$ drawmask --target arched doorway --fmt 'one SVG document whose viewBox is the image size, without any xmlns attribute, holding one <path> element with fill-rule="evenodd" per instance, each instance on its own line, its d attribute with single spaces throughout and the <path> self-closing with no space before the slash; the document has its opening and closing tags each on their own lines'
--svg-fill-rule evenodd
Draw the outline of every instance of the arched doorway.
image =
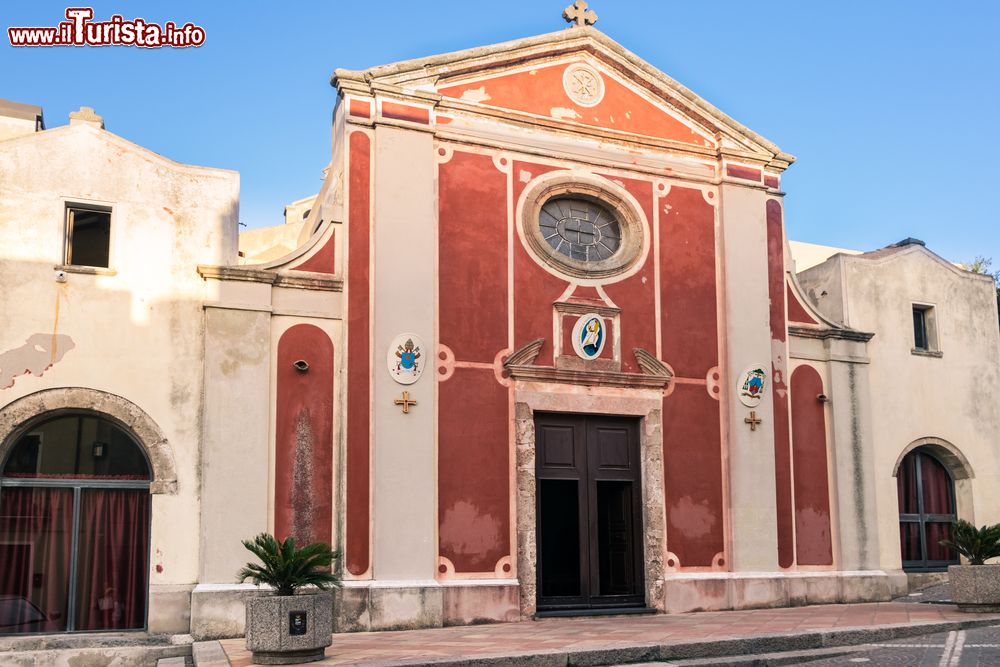
<svg viewBox="0 0 1000 667">
<path fill-rule="evenodd" d="M 929 448 L 920 447 L 908 453 L 900 462 L 897 473 L 897 484 L 902 562 L 905 571 L 940 571 L 959 561 L 951 550 L 940 545 L 940 541 L 951 537 L 952 525 L 956 519 L 955 484 L 951 472 Z"/>
<path fill-rule="evenodd" d="M 150 464 L 133 434 L 112 420 L 89 411 L 62 411 L 37 418 L 19 430 L 5 460 L 0 461 L 0 564 L 0 634 L 144 629 L 146 622 L 150 520 Z"/>
</svg>

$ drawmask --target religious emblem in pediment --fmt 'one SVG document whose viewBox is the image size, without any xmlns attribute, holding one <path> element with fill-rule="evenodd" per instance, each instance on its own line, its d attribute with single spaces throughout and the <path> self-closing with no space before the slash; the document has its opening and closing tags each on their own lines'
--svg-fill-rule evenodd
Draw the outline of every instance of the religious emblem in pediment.
<svg viewBox="0 0 1000 667">
<path fill-rule="evenodd" d="M 400 334 L 390 343 L 387 356 L 387 366 L 390 374 L 396 382 L 406 385 L 415 383 L 422 374 L 424 369 L 423 346 L 422 340 L 414 334 Z"/>
<path fill-rule="evenodd" d="M 767 379 L 767 373 L 763 365 L 758 365 L 748 368 L 740 377 L 737 392 L 740 401 L 746 406 L 752 408 L 758 406 L 762 400 L 766 389 Z"/>
<path fill-rule="evenodd" d="M 589 107 L 599 104 L 603 100 L 605 90 L 603 80 L 598 72 L 587 64 L 577 63 L 567 67 L 563 79 L 564 88 L 567 94 L 573 101 L 582 106 Z"/>
<path fill-rule="evenodd" d="M 574 350 L 582 359 L 591 360 L 600 357 L 606 341 L 606 334 L 604 322 L 600 315 L 594 313 L 590 313 L 579 318 L 573 329 L 572 338 Z"/>
</svg>

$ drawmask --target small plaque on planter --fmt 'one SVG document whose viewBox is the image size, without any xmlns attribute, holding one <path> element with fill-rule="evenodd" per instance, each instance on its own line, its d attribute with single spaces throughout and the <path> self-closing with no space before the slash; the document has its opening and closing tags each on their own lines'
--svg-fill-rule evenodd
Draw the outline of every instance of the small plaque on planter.
<svg viewBox="0 0 1000 667">
<path fill-rule="evenodd" d="M 294 636 L 301 635 L 305 635 L 307 631 L 307 615 L 306 611 L 291 611 L 289 614 L 289 635 Z"/>
</svg>

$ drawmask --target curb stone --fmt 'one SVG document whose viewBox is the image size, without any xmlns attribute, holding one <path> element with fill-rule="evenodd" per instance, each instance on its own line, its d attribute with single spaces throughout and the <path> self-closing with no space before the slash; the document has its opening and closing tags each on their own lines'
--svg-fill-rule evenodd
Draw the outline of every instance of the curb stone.
<svg viewBox="0 0 1000 667">
<path fill-rule="evenodd" d="M 628 667 L 781 667 L 785 665 L 799 665 L 808 662 L 851 655 L 869 650 L 865 645 L 855 646 L 836 647 L 803 651 L 797 651 L 777 653 L 771 653 L 748 656 L 735 656 L 677 661 L 673 662 L 637 663 Z"/>
<path fill-rule="evenodd" d="M 456 658 L 417 659 L 366 661 L 340 667 L 596 667 L 613 665 L 651 663 L 710 665 L 710 659 L 740 656 L 750 659 L 747 665 L 778 665 L 778 656 L 771 654 L 843 648 L 907 637 L 981 627 L 1000 626 L 1000 618 L 993 617 L 986 619 L 972 619 L 965 621 L 937 621 L 878 626 L 767 634 L 666 644 L 654 643 L 579 651 L 553 650 Z M 229 663 L 218 641 L 194 643 L 195 666 L 200 667 L 228 667 Z M 753 662 L 753 657 L 762 658 L 762 662 Z"/>
</svg>

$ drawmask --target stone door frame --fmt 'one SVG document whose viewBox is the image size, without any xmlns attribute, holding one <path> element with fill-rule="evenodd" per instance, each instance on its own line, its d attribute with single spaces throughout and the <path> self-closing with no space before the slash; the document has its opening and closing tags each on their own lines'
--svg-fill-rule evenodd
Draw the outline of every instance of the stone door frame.
<svg viewBox="0 0 1000 667">
<path fill-rule="evenodd" d="M 663 491 L 662 394 L 659 390 L 569 386 L 549 383 L 515 382 L 514 392 L 516 491 L 517 576 L 520 586 L 520 609 L 522 618 L 535 617 L 537 600 L 537 542 L 535 442 L 535 412 L 560 413 L 639 418 L 639 442 L 643 507 L 641 514 L 642 527 L 645 597 L 647 606 L 664 611 L 665 504 Z"/>
</svg>

